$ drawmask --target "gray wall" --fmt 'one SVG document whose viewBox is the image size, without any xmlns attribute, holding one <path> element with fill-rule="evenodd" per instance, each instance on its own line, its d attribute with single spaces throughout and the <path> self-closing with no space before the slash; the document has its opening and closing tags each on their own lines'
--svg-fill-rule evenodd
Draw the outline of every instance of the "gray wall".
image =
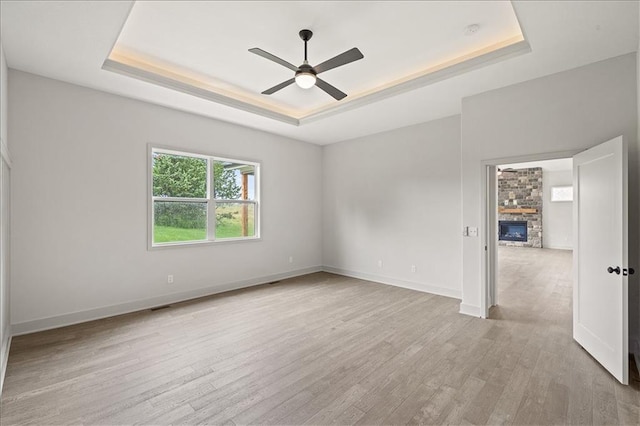
<svg viewBox="0 0 640 426">
<path fill-rule="evenodd" d="M 547 171 L 545 170 L 542 177 L 543 181 L 543 196 L 542 198 L 543 210 L 542 220 L 543 224 L 543 247 L 554 249 L 572 249 L 573 202 L 551 202 L 551 188 L 554 186 L 573 186 L 573 178 L 571 170 L 563 171 Z"/>
<path fill-rule="evenodd" d="M 0 229 L 0 392 L 2 388 L 8 358 L 9 340 L 11 335 L 10 316 L 10 299 L 8 274 L 9 262 L 9 234 L 8 207 L 9 193 L 7 186 L 2 183 L 8 183 L 9 169 L 4 157 L 0 161 L 0 186 Z M 0 143 L 6 152 L 8 141 L 7 125 L 8 121 L 8 71 L 2 45 L 0 41 Z"/>
<path fill-rule="evenodd" d="M 253 284 L 316 270 L 321 267 L 321 148 L 317 146 L 21 72 L 11 70 L 9 80 L 11 110 L 9 116 L 13 163 L 12 190 L 13 241 L 11 315 L 14 334 L 116 313 L 235 287 Z M 261 161 L 262 241 L 147 250 L 147 212 L 148 156 L 147 147 L 149 143 L 240 159 Z M 174 274 L 175 284 L 167 284 L 167 274 Z"/>
<path fill-rule="evenodd" d="M 460 138 L 460 116 L 455 116 L 422 124 L 326 146 L 323 159 L 324 241 L 323 259 L 326 269 L 344 274 L 460 298 L 461 282 L 460 266 L 461 262 Z M 377 264 L 382 259 L 382 268 Z"/>
<path fill-rule="evenodd" d="M 637 135 L 636 54 L 630 54 L 463 99 L 462 108 L 462 205 L 463 225 L 478 226 L 482 236 L 481 203 L 482 161 L 497 158 L 515 157 L 532 154 L 586 149 L 620 135 L 625 136 L 629 146 L 630 253 L 632 259 L 638 259 L 638 242 L 640 238 L 638 226 L 640 191 L 637 174 L 639 154 Z M 480 313 L 481 299 L 481 262 L 483 257 L 482 238 L 463 238 L 463 300 L 461 310 Z M 639 275 L 635 274 L 630 282 L 630 297 L 633 303 L 630 315 L 632 334 L 637 330 L 637 312 L 639 305 L 636 289 Z"/>
</svg>

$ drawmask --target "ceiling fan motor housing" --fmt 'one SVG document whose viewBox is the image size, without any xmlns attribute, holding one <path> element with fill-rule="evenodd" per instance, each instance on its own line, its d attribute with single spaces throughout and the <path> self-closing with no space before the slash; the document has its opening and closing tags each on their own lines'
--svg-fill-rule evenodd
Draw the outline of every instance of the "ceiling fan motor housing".
<svg viewBox="0 0 640 426">
<path fill-rule="evenodd" d="M 311 38 L 313 34 L 312 30 L 304 29 L 299 32 L 299 34 L 300 38 L 305 42 L 311 39 Z"/>
<path fill-rule="evenodd" d="M 316 72 L 314 71 L 312 66 L 310 66 L 305 60 L 305 63 L 304 63 L 298 67 L 298 71 L 296 71 L 296 75 L 303 73 L 308 74 L 316 75 Z"/>
</svg>

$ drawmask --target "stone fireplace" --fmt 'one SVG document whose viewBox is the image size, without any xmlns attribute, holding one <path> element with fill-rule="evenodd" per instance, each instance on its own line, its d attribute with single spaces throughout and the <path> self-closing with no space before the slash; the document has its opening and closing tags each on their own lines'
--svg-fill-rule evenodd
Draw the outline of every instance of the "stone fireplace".
<svg viewBox="0 0 640 426">
<path fill-rule="evenodd" d="M 542 168 L 532 168 L 502 171 L 498 176 L 498 202 L 499 236 L 498 245 L 542 248 Z"/>
</svg>

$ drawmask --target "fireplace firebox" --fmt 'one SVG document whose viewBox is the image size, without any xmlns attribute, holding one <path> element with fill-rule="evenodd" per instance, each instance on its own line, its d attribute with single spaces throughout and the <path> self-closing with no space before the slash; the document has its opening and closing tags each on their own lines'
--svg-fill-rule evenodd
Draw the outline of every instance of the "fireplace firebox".
<svg viewBox="0 0 640 426">
<path fill-rule="evenodd" d="M 527 221 L 513 221 L 499 220 L 499 240 L 506 241 L 527 242 Z"/>
</svg>

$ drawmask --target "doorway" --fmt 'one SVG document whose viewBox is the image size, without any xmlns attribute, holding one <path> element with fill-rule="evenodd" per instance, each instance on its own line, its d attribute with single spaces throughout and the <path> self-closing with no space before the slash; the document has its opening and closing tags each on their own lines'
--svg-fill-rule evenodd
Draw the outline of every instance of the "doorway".
<svg viewBox="0 0 640 426">
<path fill-rule="evenodd" d="M 552 155 L 519 160 L 523 162 L 572 157 L 575 198 L 573 211 L 574 227 L 572 265 L 574 271 L 573 300 L 564 308 L 573 315 L 571 340 L 559 333 L 556 337 L 563 342 L 576 342 L 582 347 L 619 381 L 623 384 L 628 384 L 629 361 L 628 277 L 635 272 L 628 264 L 628 232 L 627 199 L 628 185 L 627 146 L 624 136 L 619 136 L 574 155 Z M 497 232 L 497 166 L 509 161 L 483 161 L 483 205 L 482 213 L 485 230 L 483 237 L 485 249 L 481 306 L 484 315 L 489 318 L 489 308 L 497 304 L 498 261 Z M 534 311 L 536 318 L 523 320 L 524 324 L 535 322 L 539 325 L 553 325 L 546 312 Z M 557 196 L 567 195 L 566 189 L 558 188 Z M 537 272 L 544 273 L 547 263 L 539 267 Z M 607 311 L 606 321 L 602 321 L 602 311 Z M 512 214 L 516 212 L 514 206 L 509 206 Z"/>
<path fill-rule="evenodd" d="M 570 322 L 571 312 L 571 287 L 573 214 L 572 209 L 573 162 L 571 158 L 503 164 L 497 165 L 495 191 L 496 195 L 495 214 L 497 220 L 496 233 L 497 238 L 493 309 L 488 313 L 495 316 L 502 307 L 516 306 L 527 311 L 531 305 L 522 302 L 541 298 L 545 294 L 551 292 L 564 301 L 569 310 L 563 314 Z"/>
<path fill-rule="evenodd" d="M 505 169 L 516 165 L 551 160 L 561 160 L 573 158 L 579 151 L 565 151 L 554 153 L 548 153 L 491 159 L 482 162 L 482 170 L 483 174 L 481 191 L 484 195 L 481 199 L 482 222 L 484 226 L 484 231 L 481 235 L 485 253 L 484 259 L 481 263 L 483 284 L 481 288 L 481 316 L 489 319 L 490 309 L 498 303 L 497 285 L 499 277 L 498 272 L 498 224 L 498 183 L 497 174 L 502 165 Z"/>
</svg>

